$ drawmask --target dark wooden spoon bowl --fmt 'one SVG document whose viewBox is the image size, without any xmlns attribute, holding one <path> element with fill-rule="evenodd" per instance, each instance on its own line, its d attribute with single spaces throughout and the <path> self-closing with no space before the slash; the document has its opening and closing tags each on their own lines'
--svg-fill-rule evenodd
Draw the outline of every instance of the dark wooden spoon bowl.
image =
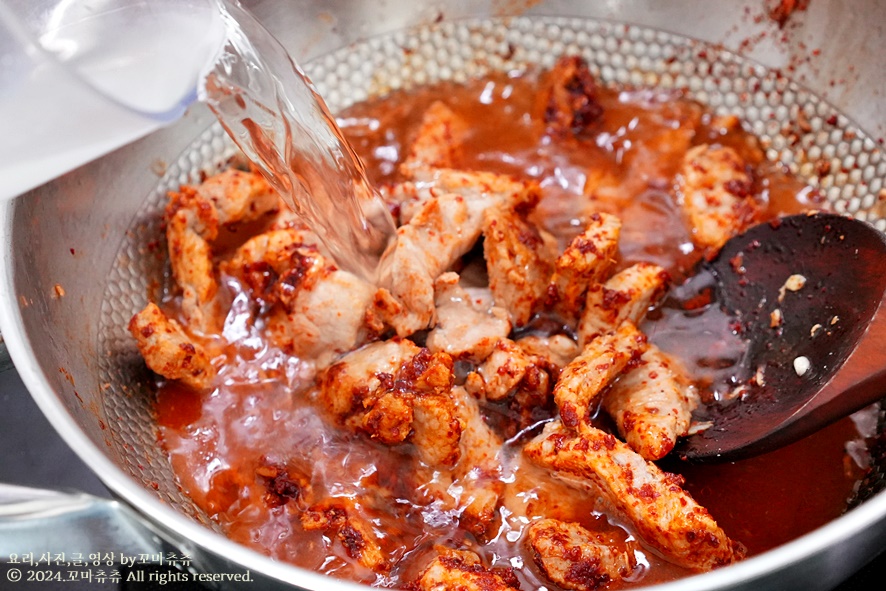
<svg viewBox="0 0 886 591">
<path fill-rule="evenodd" d="M 886 286 L 886 236 L 866 223 L 836 214 L 817 213 L 789 217 L 757 226 L 727 242 L 715 259 L 701 263 L 697 273 L 712 275 L 717 302 L 735 319 L 733 326 L 747 342 L 746 354 L 740 365 L 744 375 L 760 377 L 749 380 L 745 394 L 730 402 L 707 404 L 698 416 L 713 426 L 681 441 L 676 451 L 680 457 L 694 461 L 730 461 L 763 453 L 794 441 L 886 396 L 886 313 L 883 303 Z"/>
</svg>

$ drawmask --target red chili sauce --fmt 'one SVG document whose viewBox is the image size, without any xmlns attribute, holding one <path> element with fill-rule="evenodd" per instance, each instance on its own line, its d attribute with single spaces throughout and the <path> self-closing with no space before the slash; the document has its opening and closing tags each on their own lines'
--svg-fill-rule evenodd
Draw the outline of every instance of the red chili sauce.
<svg viewBox="0 0 886 591">
<path fill-rule="evenodd" d="M 403 473 L 410 447 L 390 448 L 335 427 L 312 407 L 308 366 L 267 345 L 255 323 L 248 296 L 230 282 L 226 286 L 232 303 L 221 345 L 225 361 L 213 392 L 199 394 L 172 383 L 160 383 L 155 407 L 161 437 L 183 490 L 233 539 L 279 559 L 339 577 L 396 587 L 412 580 L 436 543 L 457 543 L 471 536 L 450 516 L 418 501 Z M 602 118 L 587 134 L 560 139 L 546 134 L 537 99 L 539 74 L 503 74 L 461 85 L 446 83 L 400 92 L 356 105 L 340 114 L 339 122 L 378 185 L 401 181 L 397 168 L 426 107 L 440 98 L 470 124 L 461 168 L 493 171 L 539 180 L 544 192 L 534 220 L 566 242 L 584 228 L 586 216 L 595 210 L 615 213 L 623 219 L 619 268 L 644 260 L 662 265 L 678 283 L 703 253 L 694 248 L 671 188 L 682 155 L 693 145 L 716 142 L 735 148 L 754 170 L 755 191 L 768 205 L 768 215 L 794 213 L 811 206 L 806 186 L 766 160 L 757 138 L 672 91 L 599 89 Z M 846 454 L 846 444 L 860 436 L 848 418 L 786 449 L 738 463 L 696 467 L 668 459 L 661 467 L 685 475 L 687 490 L 710 512 L 730 537 L 746 545 L 751 556 L 797 537 L 840 515 L 862 470 Z M 270 465 L 286 465 L 308 475 L 315 490 L 357 499 L 396 565 L 389 575 L 376 575 L 353 561 L 336 537 L 303 530 L 294 514 L 303 509 L 287 481 L 275 477 Z M 575 521 L 620 543 L 630 534 L 615 520 L 597 510 L 592 500 L 521 459 L 520 449 L 530 434 L 506 444 L 506 498 L 552 517 Z M 700 336 L 704 323 L 674 310 L 653 312 L 642 328 L 659 347 L 678 353 L 700 383 L 710 383 L 729 368 L 729 348 L 710 353 L 716 342 L 729 342 L 729 335 Z M 502 514 L 501 526 L 489 539 L 472 541 L 489 566 L 512 566 L 525 588 L 556 587 L 538 573 L 520 542 L 521 525 Z M 648 552 L 637 585 L 670 580 L 690 574 Z M 169 296 L 166 307 L 174 314 L 176 298 Z M 487 406 L 490 417 L 502 410 Z"/>
</svg>

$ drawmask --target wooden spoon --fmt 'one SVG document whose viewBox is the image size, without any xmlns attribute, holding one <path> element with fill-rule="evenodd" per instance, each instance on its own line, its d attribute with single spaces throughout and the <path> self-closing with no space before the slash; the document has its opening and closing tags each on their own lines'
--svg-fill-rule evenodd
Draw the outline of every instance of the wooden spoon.
<svg viewBox="0 0 886 591">
<path fill-rule="evenodd" d="M 705 404 L 695 418 L 712 426 L 681 441 L 675 452 L 682 458 L 695 461 L 729 461 L 766 452 L 794 441 L 886 396 L 886 313 L 883 303 L 886 286 L 886 236 L 866 223 L 836 214 L 818 213 L 790 217 L 759 225 L 727 242 L 714 260 L 702 262 L 697 272 L 712 275 L 716 301 L 734 320 L 732 325 L 747 342 L 746 353 L 740 364 L 743 375 L 756 376 L 747 381 L 746 394 L 728 402 Z"/>
</svg>

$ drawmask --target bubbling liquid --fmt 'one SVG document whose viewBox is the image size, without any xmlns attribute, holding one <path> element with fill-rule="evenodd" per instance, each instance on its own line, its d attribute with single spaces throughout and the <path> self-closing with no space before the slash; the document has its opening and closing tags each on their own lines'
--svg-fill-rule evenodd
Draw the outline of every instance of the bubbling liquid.
<svg viewBox="0 0 886 591">
<path fill-rule="evenodd" d="M 225 333 L 206 344 L 224 358 L 214 391 L 199 394 L 170 383 L 160 383 L 156 407 L 161 437 L 183 490 L 233 539 L 274 557 L 333 576 L 394 588 L 412 580 L 437 544 L 471 546 L 490 566 L 512 567 L 525 589 L 557 587 L 538 572 L 521 539 L 530 517 L 540 515 L 577 522 L 619 546 L 634 536 L 629 526 L 602 511 L 593 498 L 522 459 L 521 447 L 536 430 L 514 431 L 506 404 L 486 402 L 481 409 L 489 424 L 501 430 L 506 442 L 502 450 L 504 493 L 496 525 L 486 539 L 476 539 L 458 525 L 457 516 L 424 499 L 409 468 L 416 463 L 411 445 L 388 447 L 330 424 L 314 407 L 311 366 L 272 347 L 263 336 L 249 294 L 231 278 L 224 284 L 232 305 L 225 322 Z M 702 107 L 675 94 L 601 89 L 599 97 L 605 114 L 594 142 L 550 141 L 537 117 L 538 73 L 509 73 L 460 85 L 447 82 L 400 92 L 353 106 L 338 116 L 344 135 L 367 166 L 368 181 L 380 185 L 400 182 L 398 168 L 425 109 L 442 96 L 471 130 L 458 166 L 538 180 L 544 191 L 534 219 L 564 243 L 583 229 L 588 198 L 597 209 L 618 214 L 623 220 L 619 267 L 646 260 L 664 266 L 678 284 L 699 258 L 669 191 L 679 157 L 669 150 L 677 140 L 695 144 L 715 141 L 735 148 L 757 170 L 756 191 L 767 199 L 769 216 L 800 211 L 802 184 L 766 162 L 756 140 L 739 128 L 724 131 Z M 783 450 L 741 462 L 717 466 L 690 467 L 671 460 L 662 465 L 687 477 L 686 487 L 731 536 L 755 554 L 802 535 L 840 515 L 861 471 L 847 457 L 844 446 L 860 436 L 848 418 Z M 297 515 L 304 509 L 295 498 L 284 505 L 268 502 L 269 486 L 260 469 L 271 463 L 306 476 L 316 495 L 350 499 L 369 523 L 394 567 L 387 575 L 376 575 L 353 560 L 338 540 L 302 528 Z M 659 347 L 679 355 L 698 382 L 712 384 L 729 379 L 729 338 L 714 307 L 660 307 L 641 327 Z M 644 550 L 637 555 L 641 567 L 629 581 L 613 583 L 610 589 L 667 581 L 692 574 Z M 616 192 L 586 196 L 587 170 L 603 170 L 616 182 Z M 555 408 L 539 409 L 539 424 L 555 415 Z M 463 261 L 466 269 L 478 263 L 476 250 Z M 174 315 L 177 301 L 170 294 L 165 305 Z M 702 331 L 705 337 L 686 340 L 685 334 Z M 712 357 L 711 343 L 720 343 L 722 350 Z"/>
</svg>

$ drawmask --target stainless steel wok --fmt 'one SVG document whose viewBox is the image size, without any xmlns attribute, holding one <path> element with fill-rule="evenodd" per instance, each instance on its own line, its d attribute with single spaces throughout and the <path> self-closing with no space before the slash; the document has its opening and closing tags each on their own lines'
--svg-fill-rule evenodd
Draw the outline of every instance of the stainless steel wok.
<svg viewBox="0 0 886 591">
<path fill-rule="evenodd" d="M 812 0 L 807 10 L 794 13 L 782 27 L 767 16 L 763 0 L 618 0 L 374 1 L 333 0 L 245 2 L 303 64 L 334 110 L 370 95 L 416 82 L 481 74 L 487 68 L 519 67 L 527 63 L 551 64 L 563 52 L 582 52 L 605 80 L 681 87 L 721 111 L 741 115 L 768 144 L 768 153 L 819 186 L 837 210 L 850 212 L 885 228 L 883 138 L 886 134 L 886 3 Z M 144 367 L 125 329 L 130 316 L 147 302 L 149 281 L 162 273 L 162 257 L 148 247 L 159 235 L 159 215 L 166 190 L 193 179 L 200 169 L 216 167 L 232 150 L 211 114 L 198 104 L 177 123 L 0 207 L 0 326 L 16 368 L 44 413 L 67 442 L 124 503 L 104 507 L 119 536 L 135 536 L 144 547 L 165 540 L 193 557 L 191 568 L 206 572 L 250 572 L 257 588 L 355 589 L 360 587 L 279 563 L 227 540 L 176 487 L 172 472 L 154 434 Z M 880 492 L 829 524 L 793 542 L 730 567 L 661 586 L 655 589 L 828 589 L 858 568 L 886 544 L 886 492 Z M 91 499 L 45 494 L 21 511 L 39 517 L 92 505 Z M 55 542 L 65 538 L 61 527 L 51 525 Z M 826 121 L 835 121 L 852 133 L 836 132 Z"/>
</svg>

